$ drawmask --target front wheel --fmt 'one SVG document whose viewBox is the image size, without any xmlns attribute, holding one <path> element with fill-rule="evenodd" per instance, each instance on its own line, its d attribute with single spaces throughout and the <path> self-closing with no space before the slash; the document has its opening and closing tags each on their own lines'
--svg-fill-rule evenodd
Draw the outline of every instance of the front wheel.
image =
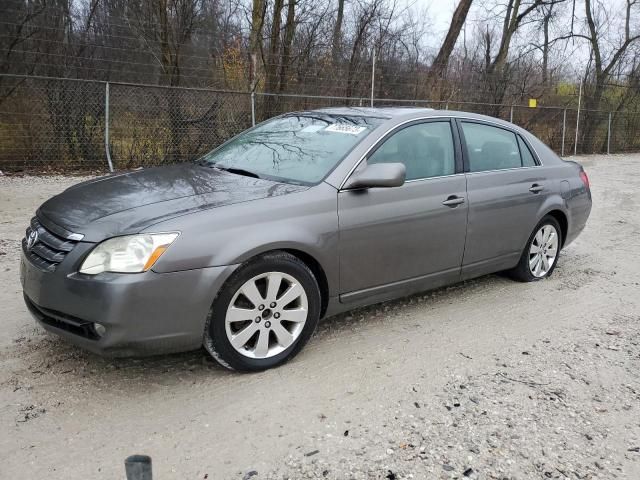
<svg viewBox="0 0 640 480">
<path fill-rule="evenodd" d="M 529 282 L 543 279 L 551 275 L 557 263 L 560 252 L 561 240 L 562 242 L 560 225 L 555 218 L 551 216 L 545 216 L 536 227 L 531 235 L 527 244 L 523 252 L 518 265 L 510 272 L 512 277 L 520 281 Z"/>
<path fill-rule="evenodd" d="M 316 279 L 310 269 L 298 258 L 286 252 L 273 252 L 252 260 L 238 269 L 227 282 L 214 302 L 208 317 L 204 340 L 205 348 L 219 363 L 227 368 L 245 371 L 259 371 L 280 365 L 295 356 L 311 337 L 318 323 L 320 312 L 320 293 Z"/>
</svg>

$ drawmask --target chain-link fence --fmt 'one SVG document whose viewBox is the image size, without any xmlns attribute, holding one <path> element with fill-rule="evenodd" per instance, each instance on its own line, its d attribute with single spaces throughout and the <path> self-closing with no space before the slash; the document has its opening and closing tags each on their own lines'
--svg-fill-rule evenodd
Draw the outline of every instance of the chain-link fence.
<svg viewBox="0 0 640 480">
<path fill-rule="evenodd" d="M 110 156 L 115 167 L 119 169 L 153 165 L 187 160 L 203 154 L 251 125 L 251 95 L 245 92 L 235 92 L 200 89 L 174 88 L 110 83 L 108 100 L 109 114 L 109 134 Z"/>
<path fill-rule="evenodd" d="M 183 161 L 195 158 L 257 122 L 284 112 L 334 106 L 369 106 L 372 99 L 364 98 L 238 92 L 196 88 L 186 88 L 52 78 L 0 75 L 0 170 L 11 171 L 60 171 L 124 169 Z M 623 111 L 609 112 L 581 110 L 579 114 L 575 109 L 545 106 L 534 108 L 517 105 L 380 98 L 372 100 L 375 106 L 417 106 L 480 113 L 510 121 L 531 131 L 560 154 L 639 151 L 640 112 Z"/>
<path fill-rule="evenodd" d="M 0 77 L 0 169 L 10 170 L 54 168 L 58 169 L 105 168 L 105 84 L 98 82 L 89 82 L 49 79 L 44 80 L 24 77 Z"/>
</svg>

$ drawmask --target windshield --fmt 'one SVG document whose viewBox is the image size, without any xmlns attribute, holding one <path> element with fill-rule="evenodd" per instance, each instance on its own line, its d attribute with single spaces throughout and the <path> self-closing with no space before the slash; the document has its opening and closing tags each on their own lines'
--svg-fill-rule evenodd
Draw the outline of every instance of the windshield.
<svg viewBox="0 0 640 480">
<path fill-rule="evenodd" d="M 295 183 L 312 184 L 320 182 L 345 156 L 377 126 L 384 120 L 370 117 L 328 115 L 320 113 L 306 113 L 289 115 L 268 121 L 241 134 L 225 144 L 202 157 L 198 162 L 237 173 Z"/>
</svg>

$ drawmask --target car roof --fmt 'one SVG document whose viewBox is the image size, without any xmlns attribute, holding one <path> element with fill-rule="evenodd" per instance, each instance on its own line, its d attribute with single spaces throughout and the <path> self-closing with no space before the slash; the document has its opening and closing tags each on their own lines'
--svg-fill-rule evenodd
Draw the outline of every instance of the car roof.
<svg viewBox="0 0 640 480">
<path fill-rule="evenodd" d="M 315 109 L 311 111 L 332 115 L 348 115 L 370 117 L 381 118 L 389 120 L 400 121 L 410 120 L 414 118 L 439 117 L 448 117 L 480 120 L 500 125 L 520 131 L 524 131 L 523 129 L 507 121 L 495 117 L 469 112 L 450 110 L 438 110 L 429 108 L 415 107 L 403 107 L 391 106 L 389 107 L 332 107 Z"/>
<path fill-rule="evenodd" d="M 312 111 L 333 115 L 352 115 L 382 118 L 387 118 L 387 119 L 412 113 L 425 113 L 435 111 L 431 108 L 409 107 L 352 107 L 346 106 L 344 107 L 331 107 L 315 109 Z"/>
</svg>

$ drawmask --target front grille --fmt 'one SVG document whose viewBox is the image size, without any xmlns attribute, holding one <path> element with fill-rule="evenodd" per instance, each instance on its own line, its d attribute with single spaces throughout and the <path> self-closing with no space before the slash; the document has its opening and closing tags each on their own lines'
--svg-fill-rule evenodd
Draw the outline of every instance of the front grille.
<svg viewBox="0 0 640 480">
<path fill-rule="evenodd" d="M 55 271 L 57 265 L 63 261 L 66 256 L 75 246 L 79 242 L 72 240 L 65 239 L 48 230 L 40 223 L 36 216 L 31 219 L 30 225 L 26 230 L 26 236 L 22 241 L 23 250 L 33 264 L 43 270 L 51 272 Z M 35 231 L 37 234 L 37 240 L 29 248 L 29 240 Z"/>
<path fill-rule="evenodd" d="M 24 296 L 25 302 L 30 311 L 44 324 L 60 329 L 91 340 L 96 340 L 100 338 L 96 331 L 92 322 L 84 320 L 53 310 L 41 307 L 32 302 L 25 294 Z"/>
</svg>

